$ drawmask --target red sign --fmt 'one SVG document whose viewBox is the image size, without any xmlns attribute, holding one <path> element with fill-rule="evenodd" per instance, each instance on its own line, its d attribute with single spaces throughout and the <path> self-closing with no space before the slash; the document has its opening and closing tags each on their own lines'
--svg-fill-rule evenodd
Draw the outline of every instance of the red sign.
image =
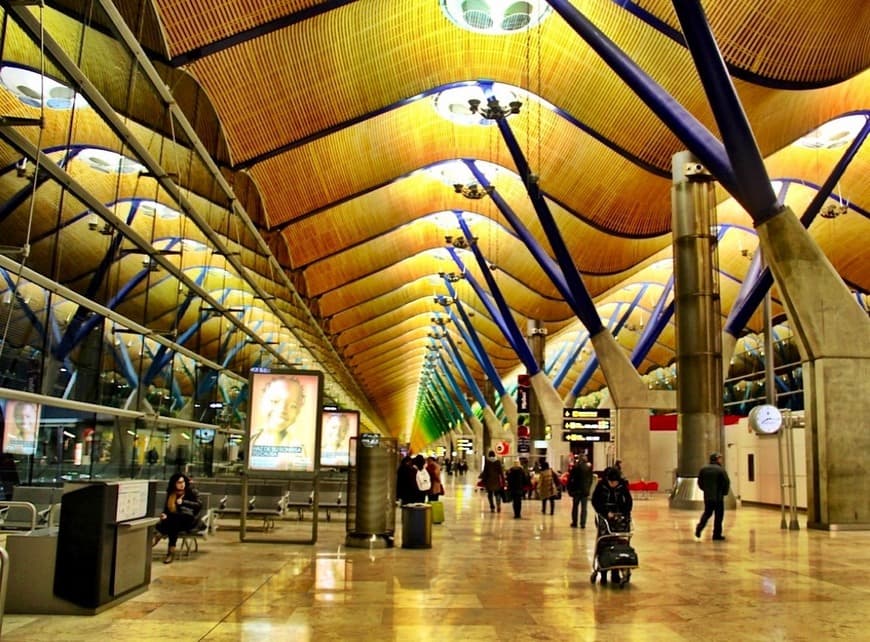
<svg viewBox="0 0 870 642">
<path fill-rule="evenodd" d="M 526 438 L 530 437 L 530 430 L 529 426 L 521 424 L 517 426 L 517 436 L 521 438 Z"/>
</svg>

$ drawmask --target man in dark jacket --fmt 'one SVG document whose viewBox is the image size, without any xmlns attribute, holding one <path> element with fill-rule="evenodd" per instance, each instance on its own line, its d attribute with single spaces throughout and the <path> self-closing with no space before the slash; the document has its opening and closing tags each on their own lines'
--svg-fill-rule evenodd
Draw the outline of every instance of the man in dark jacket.
<svg viewBox="0 0 870 642">
<path fill-rule="evenodd" d="M 702 467 L 698 475 L 698 485 L 704 494 L 704 510 L 695 531 L 695 537 L 699 539 L 711 515 L 714 515 L 713 535 L 712 540 L 726 540 L 722 533 L 722 526 L 724 514 L 724 500 L 730 490 L 730 481 L 727 473 L 722 465 L 722 454 L 715 452 L 710 455 L 710 463 Z"/>
<path fill-rule="evenodd" d="M 519 460 L 517 460 L 507 472 L 506 477 L 507 489 L 512 501 L 513 510 L 515 519 L 521 519 L 521 514 L 522 502 L 525 490 L 526 474 Z"/>
<path fill-rule="evenodd" d="M 594 475 L 585 455 L 580 455 L 569 473 L 568 480 L 566 485 L 568 493 L 572 499 L 571 520 L 571 528 L 578 528 L 578 505 L 580 509 L 580 528 L 586 528 L 588 499 Z"/>
</svg>

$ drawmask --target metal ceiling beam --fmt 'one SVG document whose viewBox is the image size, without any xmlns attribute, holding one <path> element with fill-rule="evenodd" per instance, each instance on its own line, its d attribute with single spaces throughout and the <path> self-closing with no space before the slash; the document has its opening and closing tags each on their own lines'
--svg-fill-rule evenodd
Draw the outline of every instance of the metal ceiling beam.
<svg viewBox="0 0 870 642">
<path fill-rule="evenodd" d="M 205 224 L 183 196 L 175 184 L 132 133 L 90 81 L 60 46 L 45 33 L 37 18 L 24 6 L 9 4 L 9 15 L 38 42 L 64 72 L 71 78 L 94 109 L 98 111 L 112 129 L 138 156 L 165 189 L 199 227 L 202 232 L 243 278 L 247 272 L 239 260 L 225 248 L 218 235 Z M 98 0 L 100 5 L 164 103 L 192 144 L 196 152 L 226 195 L 233 211 L 252 233 L 275 273 L 282 275 L 287 290 L 295 297 L 299 296 L 281 267 L 239 203 L 228 183 L 204 147 L 184 114 L 178 106 L 168 88 L 110 0 Z M 370 414 L 376 415 L 347 369 L 345 382 L 356 390 L 361 408 L 368 408 Z M 275 298 L 261 290 L 257 282 L 249 281 L 249 286 L 264 302 Z M 280 309 L 270 304 L 272 311 L 291 330 L 297 324 L 286 318 Z M 299 307 L 308 317 L 309 322 L 316 332 L 319 328 L 309 309 L 303 305 Z M 327 353 L 341 365 L 341 360 L 335 352 L 329 353 L 329 341 L 324 338 Z M 103 209 L 99 212 L 108 222 L 113 220 Z M 37 153 L 30 156 L 36 159 Z"/>
</svg>

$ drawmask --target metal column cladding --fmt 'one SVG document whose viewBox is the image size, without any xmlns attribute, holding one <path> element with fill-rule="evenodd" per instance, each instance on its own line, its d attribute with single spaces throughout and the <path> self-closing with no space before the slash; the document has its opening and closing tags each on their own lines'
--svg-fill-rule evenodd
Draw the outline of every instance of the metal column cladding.
<svg viewBox="0 0 870 642">
<path fill-rule="evenodd" d="M 720 299 L 715 250 L 716 228 L 713 176 L 688 152 L 680 152 L 673 156 L 672 216 L 676 312 L 676 343 L 678 378 L 677 402 L 678 414 L 678 477 L 696 478 L 699 469 L 706 463 L 711 452 L 722 450 L 723 383 L 721 361 L 721 332 Z"/>
<path fill-rule="evenodd" d="M 395 528 L 396 466 L 398 459 L 398 444 L 396 439 L 374 434 L 365 433 L 351 440 L 352 457 L 348 482 L 349 494 L 346 545 L 357 547 L 385 546 L 392 547 Z"/>
</svg>

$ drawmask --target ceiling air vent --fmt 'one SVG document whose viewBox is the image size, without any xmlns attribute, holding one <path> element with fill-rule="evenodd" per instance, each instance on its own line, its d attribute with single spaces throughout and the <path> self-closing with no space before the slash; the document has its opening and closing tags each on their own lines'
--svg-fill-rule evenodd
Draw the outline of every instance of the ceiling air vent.
<svg viewBox="0 0 870 642">
<path fill-rule="evenodd" d="M 516 2 L 509 6 L 505 12 L 501 27 L 505 31 L 514 31 L 521 30 L 527 27 L 531 21 L 534 8 L 529 2 Z"/>
<path fill-rule="evenodd" d="M 439 0 L 442 10 L 454 24 L 464 29 L 483 34 L 500 35 L 515 33 L 535 26 L 552 11 L 546 0 Z"/>
<path fill-rule="evenodd" d="M 474 30 L 480 30 L 485 31 L 491 29 L 493 25 L 493 19 L 490 10 L 489 4 L 484 0 L 466 0 L 462 5 L 462 17 L 466 24 Z"/>
</svg>

